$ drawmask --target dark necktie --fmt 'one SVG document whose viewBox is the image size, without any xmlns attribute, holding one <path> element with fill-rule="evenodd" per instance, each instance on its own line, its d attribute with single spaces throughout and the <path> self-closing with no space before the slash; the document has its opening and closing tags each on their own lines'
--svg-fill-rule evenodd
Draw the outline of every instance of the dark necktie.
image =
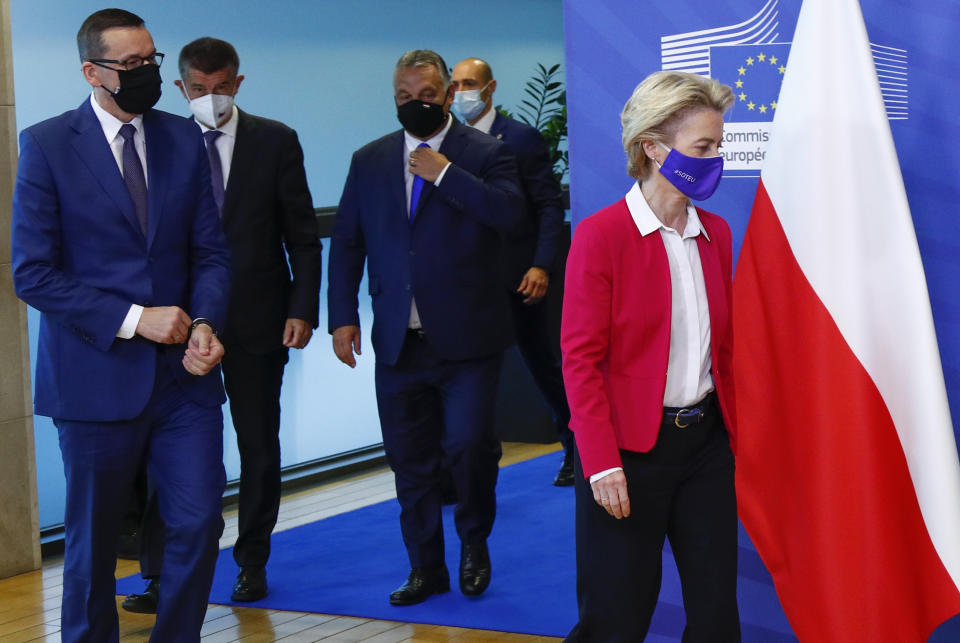
<svg viewBox="0 0 960 643">
<path fill-rule="evenodd" d="M 134 143 L 135 128 L 132 124 L 126 123 L 120 129 L 120 133 L 124 140 L 122 155 L 123 178 L 131 197 L 142 233 L 147 236 L 147 188 L 142 164 Z"/>
<path fill-rule="evenodd" d="M 223 203 L 224 199 L 224 180 L 221 159 L 219 152 L 216 146 L 216 141 L 223 133 L 218 130 L 208 130 L 203 133 L 206 144 L 207 152 L 211 170 L 211 179 L 213 191 L 213 195 L 218 209 L 218 213 L 222 216 Z"/>
<path fill-rule="evenodd" d="M 417 175 L 414 175 L 413 185 L 412 183 L 409 216 L 409 222 L 413 221 L 417 205 L 422 191 L 426 181 L 421 177 Z M 421 143 L 418 148 L 429 147 L 428 143 Z"/>
</svg>

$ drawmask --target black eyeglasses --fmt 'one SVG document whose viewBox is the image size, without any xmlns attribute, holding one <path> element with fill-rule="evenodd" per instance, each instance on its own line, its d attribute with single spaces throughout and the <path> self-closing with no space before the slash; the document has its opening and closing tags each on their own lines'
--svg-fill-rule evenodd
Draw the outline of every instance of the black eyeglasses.
<svg viewBox="0 0 960 643">
<path fill-rule="evenodd" d="M 154 64 L 160 66 L 164 60 L 165 54 L 159 52 L 155 52 L 147 57 L 134 56 L 124 60 L 106 59 L 87 59 L 87 61 L 102 67 L 119 71 L 111 67 L 107 67 L 105 63 L 120 65 L 125 70 L 131 70 L 146 64 Z"/>
</svg>

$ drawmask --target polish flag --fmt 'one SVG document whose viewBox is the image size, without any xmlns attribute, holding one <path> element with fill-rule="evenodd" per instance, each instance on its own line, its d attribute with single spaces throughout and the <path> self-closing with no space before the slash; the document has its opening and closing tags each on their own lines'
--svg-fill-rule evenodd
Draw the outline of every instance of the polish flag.
<svg viewBox="0 0 960 643">
<path fill-rule="evenodd" d="M 771 575 L 784 609 L 801 642 L 924 642 L 939 624 L 960 612 L 960 469 L 926 283 L 909 206 L 859 4 L 856 0 L 803 0 L 775 117 L 771 140 L 736 273 L 733 291 L 735 347 L 734 371 L 737 399 L 737 482 L 740 516 Z"/>
</svg>

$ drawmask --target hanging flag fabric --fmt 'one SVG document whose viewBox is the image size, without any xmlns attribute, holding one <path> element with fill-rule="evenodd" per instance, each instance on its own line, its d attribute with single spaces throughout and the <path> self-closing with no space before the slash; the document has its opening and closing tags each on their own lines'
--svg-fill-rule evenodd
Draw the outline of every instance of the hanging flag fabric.
<svg viewBox="0 0 960 643">
<path fill-rule="evenodd" d="M 860 7 L 856 0 L 804 0 L 777 105 L 770 143 L 734 281 L 734 372 L 737 396 L 737 486 L 741 518 L 774 579 L 782 605 L 799 640 L 812 642 L 925 641 L 939 624 L 960 612 L 960 470 L 925 278 L 908 203 Z"/>
</svg>

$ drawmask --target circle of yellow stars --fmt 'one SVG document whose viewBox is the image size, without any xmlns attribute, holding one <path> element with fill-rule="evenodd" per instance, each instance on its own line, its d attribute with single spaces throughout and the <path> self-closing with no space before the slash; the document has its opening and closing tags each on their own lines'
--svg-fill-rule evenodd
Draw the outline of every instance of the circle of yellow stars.
<svg viewBox="0 0 960 643">
<path fill-rule="evenodd" d="M 743 90 L 744 83 L 742 77 L 746 75 L 748 68 L 760 63 L 767 63 L 777 68 L 780 75 L 784 74 L 787 68 L 782 64 L 777 64 L 781 61 L 775 56 L 768 56 L 762 52 L 755 57 L 747 57 L 745 61 L 746 68 L 743 64 L 737 69 L 738 75 L 738 79 L 734 82 L 736 89 L 740 90 L 736 97 L 742 102 L 746 102 L 747 109 L 751 111 L 755 110 L 765 114 L 768 110 L 768 104 L 770 110 L 776 110 L 777 106 L 776 100 L 758 105 L 752 101 L 747 102 L 748 96 Z"/>
</svg>

